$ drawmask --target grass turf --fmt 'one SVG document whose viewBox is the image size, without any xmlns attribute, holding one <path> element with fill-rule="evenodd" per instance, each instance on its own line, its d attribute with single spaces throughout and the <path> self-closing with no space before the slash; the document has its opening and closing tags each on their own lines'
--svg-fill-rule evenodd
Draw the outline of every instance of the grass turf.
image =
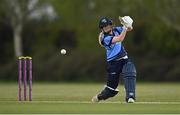
<svg viewBox="0 0 180 115">
<path fill-rule="evenodd" d="M 90 114 L 99 113 L 103 114 L 114 113 L 142 113 L 146 114 L 146 113 L 150 114 L 157 113 L 161 114 L 170 113 L 180 113 L 180 83 L 137 83 L 137 103 L 132 104 L 128 104 L 124 102 L 124 89 L 121 85 L 119 88 L 121 92 L 115 97 L 108 100 L 104 102 L 98 103 L 91 103 L 91 98 L 103 88 L 103 84 L 79 83 L 33 83 L 33 102 L 18 102 L 18 84 L 12 83 L 0 83 L 0 114 L 9 113 L 63 113 L 67 113 L 72 114 L 70 113 L 86 114 L 84 113 Z"/>
</svg>

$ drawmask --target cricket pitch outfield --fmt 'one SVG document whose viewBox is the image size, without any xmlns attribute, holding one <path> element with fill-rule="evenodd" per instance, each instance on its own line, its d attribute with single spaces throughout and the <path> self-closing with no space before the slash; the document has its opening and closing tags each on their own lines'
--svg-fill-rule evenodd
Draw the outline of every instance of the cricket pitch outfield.
<svg viewBox="0 0 180 115">
<path fill-rule="evenodd" d="M 18 83 L 8 83 L 0 82 L 0 114 L 6 114 L 6 113 L 10 114 L 14 113 L 19 114 L 21 113 L 26 114 L 31 114 L 35 113 L 40 114 L 87 114 L 126 114 L 124 113 L 133 114 L 142 114 L 140 113 L 147 114 L 175 114 L 180 113 L 180 83 L 137 83 L 137 102 L 132 104 L 125 103 L 124 98 L 124 89 L 122 85 L 119 86 L 120 91 L 117 96 L 106 101 L 99 103 L 91 103 L 91 98 L 96 94 L 103 88 L 103 84 L 81 83 L 33 83 L 33 90 L 32 94 L 33 100 L 32 102 L 21 102 L 17 101 L 18 99 Z"/>
</svg>

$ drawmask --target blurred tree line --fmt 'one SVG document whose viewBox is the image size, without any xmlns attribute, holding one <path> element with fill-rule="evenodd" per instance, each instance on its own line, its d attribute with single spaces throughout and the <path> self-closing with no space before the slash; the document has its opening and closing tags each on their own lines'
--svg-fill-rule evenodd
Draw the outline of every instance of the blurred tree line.
<svg viewBox="0 0 180 115">
<path fill-rule="evenodd" d="M 180 81 L 180 52 L 180 13 L 179 0 L 100 0 L 0 0 L 0 50 L 1 54 L 0 59 L 0 81 L 12 81 L 17 80 L 18 73 L 17 58 L 20 55 L 28 55 L 33 57 L 33 79 L 39 81 L 103 81 L 106 77 L 106 71 L 105 50 L 98 45 L 97 37 L 100 31 L 98 28 L 98 24 L 100 16 L 105 16 L 113 19 L 115 25 L 119 25 L 118 16 L 130 15 L 134 20 L 134 30 L 128 34 L 124 42 L 124 45 L 129 55 L 136 64 L 138 75 L 137 77 L 138 81 Z M 61 47 L 67 49 L 67 55 L 61 55 L 60 51 Z M 20 39 L 17 43 L 16 39 Z"/>
</svg>

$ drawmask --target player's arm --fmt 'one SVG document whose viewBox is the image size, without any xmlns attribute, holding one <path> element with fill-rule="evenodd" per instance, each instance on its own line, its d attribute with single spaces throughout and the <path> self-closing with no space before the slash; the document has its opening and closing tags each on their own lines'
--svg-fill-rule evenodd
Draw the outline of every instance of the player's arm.
<svg viewBox="0 0 180 115">
<path fill-rule="evenodd" d="M 120 42 L 123 41 L 126 35 L 127 31 L 130 31 L 125 27 L 123 27 L 123 30 L 120 35 L 116 36 L 115 35 L 112 39 L 112 43 Z"/>
</svg>

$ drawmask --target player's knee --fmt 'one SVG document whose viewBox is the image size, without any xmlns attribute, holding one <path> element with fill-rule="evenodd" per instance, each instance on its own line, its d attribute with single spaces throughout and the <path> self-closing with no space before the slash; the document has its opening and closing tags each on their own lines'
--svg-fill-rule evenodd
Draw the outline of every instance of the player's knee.
<svg viewBox="0 0 180 115">
<path fill-rule="evenodd" d="M 129 76 L 134 77 L 136 77 L 136 69 L 133 63 L 131 62 L 127 62 L 123 67 L 122 71 L 122 75 L 125 77 Z"/>
<path fill-rule="evenodd" d="M 117 89 L 113 89 L 107 86 L 106 86 L 104 90 L 98 95 L 98 99 L 101 100 L 105 100 L 111 97 L 113 97 L 118 94 L 119 91 Z"/>
</svg>

